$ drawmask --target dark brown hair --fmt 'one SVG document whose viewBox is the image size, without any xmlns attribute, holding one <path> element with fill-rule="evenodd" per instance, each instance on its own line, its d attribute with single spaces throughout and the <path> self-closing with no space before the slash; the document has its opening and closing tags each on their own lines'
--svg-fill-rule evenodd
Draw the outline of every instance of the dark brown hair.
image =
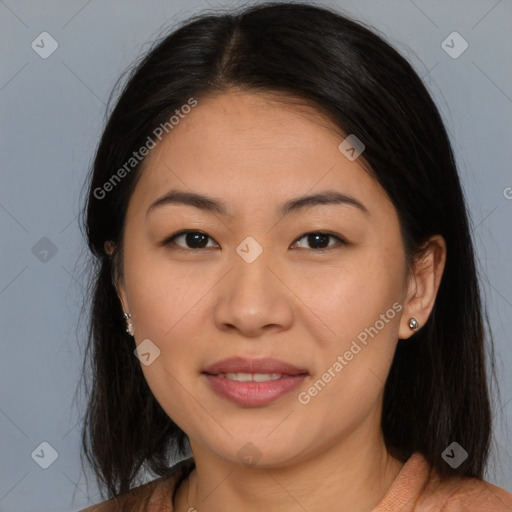
<svg viewBox="0 0 512 512">
<path fill-rule="evenodd" d="M 109 117 L 98 147 L 89 181 L 83 226 L 95 262 L 91 277 L 91 319 L 84 373 L 92 376 L 82 436 L 83 451 L 94 470 L 101 488 L 111 497 L 130 490 L 143 469 L 161 477 L 169 474 L 171 461 L 184 458 L 188 438 L 160 406 L 149 389 L 134 353 L 135 342 L 125 331 L 125 318 L 111 277 L 122 257 L 123 228 L 127 206 L 143 164 L 138 164 L 102 198 L 97 192 L 151 136 L 153 131 L 192 97 L 198 99 L 236 87 L 251 91 L 276 93 L 283 98 L 298 98 L 318 108 L 346 133 L 355 134 L 366 146 L 364 158 L 373 176 L 388 194 L 399 215 L 407 262 L 411 264 L 429 235 L 441 234 L 447 243 L 447 261 L 434 307 L 426 324 L 407 341 L 399 341 L 384 391 L 382 428 L 388 450 L 404 461 L 414 452 L 421 452 L 443 478 L 456 475 L 482 477 L 490 440 L 491 416 L 485 368 L 483 315 L 473 247 L 466 207 L 450 143 L 439 113 L 424 84 L 408 62 L 376 32 L 328 8 L 296 3 L 265 3 L 234 11 L 194 16 L 160 41 L 134 66 Z M 440 455 L 455 440 L 470 454 L 457 469 L 451 469 Z M 112 258 L 105 252 L 104 242 L 112 239 L 117 249 Z"/>
</svg>

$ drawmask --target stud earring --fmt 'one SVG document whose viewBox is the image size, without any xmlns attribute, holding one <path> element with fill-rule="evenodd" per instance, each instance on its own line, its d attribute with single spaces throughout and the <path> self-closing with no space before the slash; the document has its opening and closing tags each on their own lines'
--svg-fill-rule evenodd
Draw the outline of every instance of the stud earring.
<svg viewBox="0 0 512 512">
<path fill-rule="evenodd" d="M 132 337 L 134 334 L 133 325 L 130 319 L 132 318 L 132 315 L 128 313 L 124 313 L 124 316 L 127 321 L 127 325 L 126 332 L 130 334 Z"/>
<path fill-rule="evenodd" d="M 408 324 L 411 330 L 416 331 L 421 327 L 416 319 L 416 318 L 413 317 L 409 319 L 409 324 Z"/>
</svg>

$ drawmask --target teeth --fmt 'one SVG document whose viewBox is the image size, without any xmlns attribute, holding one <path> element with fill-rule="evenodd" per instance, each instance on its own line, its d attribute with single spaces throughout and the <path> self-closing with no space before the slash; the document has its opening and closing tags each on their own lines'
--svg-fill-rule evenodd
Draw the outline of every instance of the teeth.
<svg viewBox="0 0 512 512">
<path fill-rule="evenodd" d="M 282 377 L 284 374 L 274 373 L 269 374 L 267 373 L 247 373 L 240 372 L 236 373 L 221 373 L 216 376 L 220 377 L 225 378 L 242 382 L 248 382 L 252 381 L 257 382 L 263 382 L 272 380 L 276 380 Z"/>
</svg>

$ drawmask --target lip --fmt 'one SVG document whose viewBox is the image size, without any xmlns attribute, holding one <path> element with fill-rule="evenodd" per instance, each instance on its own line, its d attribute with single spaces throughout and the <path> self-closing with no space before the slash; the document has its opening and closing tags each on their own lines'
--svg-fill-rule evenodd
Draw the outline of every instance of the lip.
<svg viewBox="0 0 512 512">
<path fill-rule="evenodd" d="M 291 392 L 302 383 L 308 374 L 288 375 L 283 375 L 280 379 L 262 382 L 241 382 L 209 374 L 203 373 L 211 387 L 218 395 L 231 401 L 241 406 L 252 407 L 264 406 Z"/>
<path fill-rule="evenodd" d="M 221 360 L 209 366 L 203 370 L 203 373 L 214 375 L 221 373 L 236 373 L 240 372 L 247 373 L 278 373 L 290 376 L 294 376 L 309 373 L 306 369 L 300 368 L 280 360 L 271 358 L 265 358 L 253 359 L 241 357 L 233 357 Z"/>
<path fill-rule="evenodd" d="M 299 368 L 289 363 L 271 358 L 252 359 L 240 357 L 233 357 L 221 360 L 205 368 L 203 374 L 211 387 L 218 395 L 242 406 L 251 407 L 264 406 L 291 392 L 302 383 L 309 374 L 307 370 Z M 241 382 L 217 376 L 221 373 L 240 373 L 276 373 L 283 374 L 281 378 L 263 382 Z"/>
</svg>

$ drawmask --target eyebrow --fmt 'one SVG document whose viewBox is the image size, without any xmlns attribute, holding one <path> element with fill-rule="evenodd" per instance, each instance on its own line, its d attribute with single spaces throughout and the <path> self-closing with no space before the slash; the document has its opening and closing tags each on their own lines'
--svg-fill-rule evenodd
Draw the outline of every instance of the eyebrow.
<svg viewBox="0 0 512 512">
<path fill-rule="evenodd" d="M 326 190 L 315 194 L 298 197 L 287 201 L 277 209 L 277 215 L 284 216 L 311 208 L 320 205 L 332 204 L 333 205 L 347 205 L 355 207 L 366 215 L 371 215 L 366 206 L 352 196 L 331 190 Z M 226 204 L 220 199 L 200 194 L 177 190 L 171 190 L 153 202 L 146 211 L 146 215 L 162 207 L 172 204 L 178 204 L 190 206 L 209 212 L 220 214 L 220 215 L 232 217 Z"/>
</svg>

